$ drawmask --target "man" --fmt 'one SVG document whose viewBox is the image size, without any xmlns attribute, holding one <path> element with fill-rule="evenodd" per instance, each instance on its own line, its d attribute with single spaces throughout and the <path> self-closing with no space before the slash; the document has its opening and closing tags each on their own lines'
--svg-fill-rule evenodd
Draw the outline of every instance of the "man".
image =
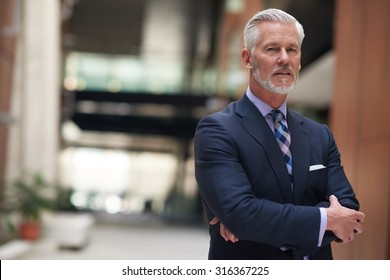
<svg viewBox="0 0 390 280">
<path fill-rule="evenodd" d="M 224 110 L 205 117 L 199 122 L 195 135 L 195 173 L 210 226 L 210 242 L 209 259 L 332 259 L 331 241 L 348 242 L 354 240 L 355 234 L 363 232 L 364 213 L 358 211 L 359 204 L 341 166 L 340 155 L 329 128 L 287 109 L 286 104 L 287 93 L 293 89 L 298 78 L 300 68 L 301 46 L 304 36 L 303 27 L 294 17 L 278 9 L 269 9 L 258 13 L 249 21 L 244 31 L 244 39 L 245 47 L 242 51 L 242 59 L 249 72 L 249 87 L 241 99 L 228 105 Z"/>
</svg>

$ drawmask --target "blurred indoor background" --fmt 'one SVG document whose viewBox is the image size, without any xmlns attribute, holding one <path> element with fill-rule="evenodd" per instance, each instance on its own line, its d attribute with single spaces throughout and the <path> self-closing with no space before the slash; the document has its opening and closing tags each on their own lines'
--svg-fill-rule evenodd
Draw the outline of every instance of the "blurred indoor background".
<svg viewBox="0 0 390 280">
<path fill-rule="evenodd" d="M 335 246 L 335 259 L 390 259 L 390 130 L 388 113 L 390 77 L 388 73 L 390 41 L 390 2 L 385 0 L 110 0 L 0 0 L 0 258 L 29 259 L 207 259 L 208 233 L 194 176 L 192 141 L 196 123 L 204 115 L 220 109 L 243 94 L 247 86 L 247 74 L 241 63 L 242 31 L 248 19 L 259 10 L 270 7 L 281 8 L 295 16 L 304 26 L 306 35 L 302 50 L 302 69 L 298 86 L 288 97 L 289 106 L 331 127 L 339 146 L 344 166 L 367 216 L 365 232 L 353 243 Z M 56 205 L 42 215 L 40 237 L 35 241 L 19 239 L 14 225 L 22 220 L 12 200 L 16 183 L 30 175 L 38 177 L 49 185 L 44 195 L 55 200 Z"/>
</svg>

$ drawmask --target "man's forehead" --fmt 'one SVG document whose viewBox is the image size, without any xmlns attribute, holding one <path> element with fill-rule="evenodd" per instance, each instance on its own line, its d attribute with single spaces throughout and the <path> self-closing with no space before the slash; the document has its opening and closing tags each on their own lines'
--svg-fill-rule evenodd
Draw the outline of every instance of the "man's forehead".
<svg viewBox="0 0 390 280">
<path fill-rule="evenodd" d="M 298 32 L 296 27 L 294 23 L 277 22 L 269 21 L 264 21 L 259 24 L 258 27 L 260 30 L 260 42 L 267 43 L 268 41 L 272 41 L 289 40 L 293 42 L 298 44 Z"/>
</svg>

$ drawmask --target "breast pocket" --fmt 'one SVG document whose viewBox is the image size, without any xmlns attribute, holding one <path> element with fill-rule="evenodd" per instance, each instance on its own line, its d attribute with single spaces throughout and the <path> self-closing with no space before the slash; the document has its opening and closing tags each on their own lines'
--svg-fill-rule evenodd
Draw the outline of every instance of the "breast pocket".
<svg viewBox="0 0 390 280">
<path fill-rule="evenodd" d="M 316 199 L 318 201 L 322 201 L 324 198 L 326 193 L 327 185 L 327 168 L 323 168 L 318 170 L 310 171 L 309 173 L 308 180 L 308 184 L 309 190 Z"/>
</svg>

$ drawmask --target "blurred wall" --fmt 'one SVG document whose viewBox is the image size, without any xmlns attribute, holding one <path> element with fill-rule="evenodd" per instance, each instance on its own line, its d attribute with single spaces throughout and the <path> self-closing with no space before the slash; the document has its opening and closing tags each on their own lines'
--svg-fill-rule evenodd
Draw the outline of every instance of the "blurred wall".
<svg viewBox="0 0 390 280">
<path fill-rule="evenodd" d="M 388 13 L 390 9 L 390 1 L 386 0 L 361 1 L 356 0 L 339 0 L 336 9 L 336 53 L 335 84 L 331 116 L 331 125 L 340 150 L 344 167 L 361 203 L 361 210 L 366 213 L 365 232 L 353 242 L 334 246 L 334 258 L 339 259 L 390 259 L 390 209 L 389 205 L 390 197 L 390 127 L 389 118 L 390 92 L 390 76 L 389 72 L 390 58 L 390 19 Z"/>
</svg>

